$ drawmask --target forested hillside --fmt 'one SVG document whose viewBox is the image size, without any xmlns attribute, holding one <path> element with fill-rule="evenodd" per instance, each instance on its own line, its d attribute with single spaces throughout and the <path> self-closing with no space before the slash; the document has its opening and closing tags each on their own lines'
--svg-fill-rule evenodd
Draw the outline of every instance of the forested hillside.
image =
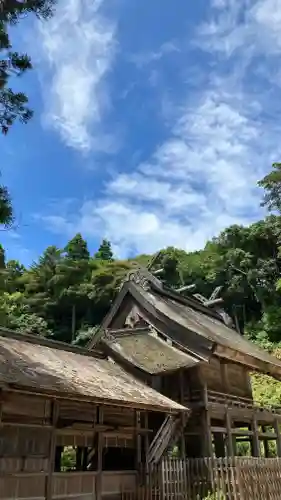
<svg viewBox="0 0 281 500">
<path fill-rule="evenodd" d="M 121 283 L 129 269 L 137 262 L 146 265 L 152 257 L 144 255 L 126 261 L 114 260 L 110 243 L 104 239 L 95 255 L 91 256 L 87 247 L 87 243 L 79 233 L 62 250 L 52 246 L 47 248 L 42 256 L 29 269 L 25 269 L 19 261 L 5 261 L 4 249 L 1 255 L 1 324 L 13 329 L 21 329 L 31 333 L 50 336 L 68 342 L 84 343 L 88 329 L 96 327 L 109 309 Z M 281 217 L 273 215 L 248 227 L 233 226 L 228 228 L 207 244 L 203 250 L 190 253 L 172 247 L 162 250 L 156 266 L 164 268 L 161 278 L 170 286 L 178 287 L 184 284 L 195 284 L 197 293 L 209 297 L 216 286 L 221 286 L 225 307 L 232 316 L 237 318 L 241 330 L 265 345 L 281 341 L 281 295 L 276 286 L 281 268 L 281 259 L 278 254 L 281 237 Z"/>
<path fill-rule="evenodd" d="M 0 247 L 0 324 L 11 329 L 50 337 L 62 341 L 84 345 L 109 309 L 126 274 L 136 263 L 147 265 L 153 256 L 140 255 L 133 259 L 121 261 L 114 258 L 109 241 L 103 240 L 94 255 L 90 255 L 87 244 L 81 234 L 76 234 L 62 250 L 53 246 L 48 247 L 40 258 L 27 269 L 18 261 L 6 261 L 4 248 Z M 195 284 L 195 291 L 208 298 L 216 287 L 220 286 L 225 308 L 235 320 L 241 332 L 267 349 L 276 351 L 281 340 L 281 292 L 280 288 L 281 254 L 281 218 L 280 214 L 281 173 L 280 164 L 260 183 L 265 189 L 265 204 L 277 213 L 246 227 L 236 225 L 229 227 L 207 244 L 203 250 L 190 253 L 170 247 L 162 250 L 157 260 L 157 266 L 163 269 L 161 277 L 169 286 L 177 288 L 183 284 Z M 279 383 L 271 386 L 266 381 L 266 388 L 261 390 L 261 380 L 257 377 L 254 382 L 261 400 L 279 400 Z"/>
</svg>

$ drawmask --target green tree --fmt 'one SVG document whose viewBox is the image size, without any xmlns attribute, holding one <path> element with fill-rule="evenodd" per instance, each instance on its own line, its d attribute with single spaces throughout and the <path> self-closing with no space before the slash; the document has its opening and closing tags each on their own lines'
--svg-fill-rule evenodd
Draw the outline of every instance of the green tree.
<svg viewBox="0 0 281 500">
<path fill-rule="evenodd" d="M 12 226 L 11 225 L 13 221 L 13 213 L 11 199 L 8 191 L 6 187 L 2 185 L 1 187 L 0 185 L 0 225 L 4 225 L 6 227 Z M 0 120 L 1 122 L 1 117 Z"/>
<path fill-rule="evenodd" d="M 270 211 L 275 210 L 281 213 L 281 163 L 277 162 L 272 165 L 272 171 L 261 180 L 259 181 L 258 185 L 264 189 L 265 193 L 263 199 L 262 205 L 267 207 Z"/>
<path fill-rule="evenodd" d="M 69 241 L 65 248 L 66 257 L 71 260 L 76 260 L 78 261 L 83 260 L 87 260 L 90 258 L 90 254 L 88 250 L 87 243 L 82 237 L 81 233 L 77 233 L 74 238 Z"/>
<path fill-rule="evenodd" d="M 15 0 L 2 0 L 0 8 L 0 48 L 1 52 L 0 59 L 0 125 L 3 133 L 6 134 L 17 118 L 24 124 L 32 117 L 32 111 L 27 107 L 28 100 L 27 96 L 21 92 L 15 92 L 10 88 L 9 83 L 12 77 L 21 75 L 32 68 L 31 59 L 25 54 L 21 54 L 13 50 L 9 27 L 17 23 L 28 14 L 33 14 L 42 19 L 47 19 L 53 14 L 54 0 L 27 0 L 23 1 Z"/>
<path fill-rule="evenodd" d="M 113 254 L 111 246 L 111 244 L 107 239 L 103 239 L 98 250 L 95 255 L 95 259 L 97 259 L 107 261 L 112 261 L 113 259 Z"/>
<path fill-rule="evenodd" d="M 24 281 L 23 277 L 26 270 L 24 266 L 20 262 L 16 260 L 9 260 L 5 267 L 5 290 L 9 293 L 13 293 L 19 291 L 24 291 Z"/>
</svg>

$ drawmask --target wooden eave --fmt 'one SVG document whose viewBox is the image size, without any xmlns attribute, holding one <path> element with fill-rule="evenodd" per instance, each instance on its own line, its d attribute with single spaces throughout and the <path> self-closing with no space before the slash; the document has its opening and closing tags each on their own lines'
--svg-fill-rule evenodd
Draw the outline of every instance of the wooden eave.
<svg viewBox="0 0 281 500">
<path fill-rule="evenodd" d="M 207 362 L 214 353 L 218 356 L 241 364 L 249 368 L 272 376 L 281 380 L 281 362 L 248 341 L 234 330 L 228 327 L 212 312 L 208 314 L 201 312 L 202 307 L 197 303 L 196 308 L 196 314 L 201 316 L 202 322 L 196 323 L 196 318 L 191 320 L 187 327 L 187 318 L 182 318 L 180 312 L 176 311 L 176 302 L 182 309 L 185 305 L 195 312 L 195 308 L 189 299 L 178 298 L 175 293 L 168 291 L 154 283 L 150 283 L 150 288 L 146 290 L 134 282 L 130 281 L 125 283 L 110 312 L 102 323 L 102 328 L 108 328 L 122 304 L 123 298 L 128 294 L 133 298 L 145 320 L 157 330 L 178 344 L 180 349 Z M 238 348 L 241 338 L 241 349 Z M 222 335 L 225 330 L 226 338 Z M 161 305 L 161 311 L 157 305 Z M 233 342 L 230 338 L 233 334 Z"/>
</svg>

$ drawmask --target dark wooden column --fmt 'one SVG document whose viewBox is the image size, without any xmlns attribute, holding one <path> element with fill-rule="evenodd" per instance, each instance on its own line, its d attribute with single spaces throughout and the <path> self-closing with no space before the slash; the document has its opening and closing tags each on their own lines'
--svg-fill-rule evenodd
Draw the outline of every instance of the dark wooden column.
<svg viewBox="0 0 281 500">
<path fill-rule="evenodd" d="M 277 419 L 275 419 L 274 423 L 274 427 L 277 438 L 276 437 L 277 452 L 277 456 L 280 457 L 281 457 L 281 437 L 280 433 L 279 420 Z"/>
<path fill-rule="evenodd" d="M 211 457 L 213 454 L 212 440 L 211 423 L 211 419 L 209 410 L 208 405 L 208 395 L 207 386 L 205 383 L 203 391 L 204 407 L 204 408 L 202 416 L 202 426 L 204 434 L 203 433 L 204 438 L 203 443 L 203 455 L 207 457 Z"/>
<path fill-rule="evenodd" d="M 55 399 L 51 404 L 51 425 L 52 425 L 50 433 L 49 450 L 48 470 L 46 478 L 45 489 L 45 496 L 46 500 L 52 500 L 53 480 L 53 475 L 55 467 L 56 443 L 56 430 L 59 413 L 59 404 Z"/>
<path fill-rule="evenodd" d="M 258 431 L 258 427 L 256 415 L 254 413 L 252 424 L 252 429 L 253 433 L 252 440 L 252 453 L 254 457 L 260 457 L 260 447 Z"/>
<path fill-rule="evenodd" d="M 98 443 L 97 464 L 96 489 L 96 498 L 97 500 L 101 500 L 102 496 L 102 478 L 103 460 L 103 456 L 104 438 L 103 433 L 99 428 L 98 435 Z M 103 410 L 103 406 L 98 406 L 97 409 L 97 423 L 98 425 L 102 425 L 104 420 Z"/>
<path fill-rule="evenodd" d="M 180 442 L 181 450 L 181 457 L 184 458 L 186 457 L 185 440 L 185 433 L 184 435 L 185 430 L 186 418 L 185 420 L 185 415 L 182 411 L 181 416 L 181 444 Z M 184 403 L 184 373 L 182 368 L 179 372 L 180 395 L 180 401 L 181 405 L 185 406 Z"/>
<path fill-rule="evenodd" d="M 228 407 L 226 407 L 225 412 L 225 418 L 227 434 L 227 456 L 229 457 L 233 457 L 234 455 L 234 451 L 233 440 L 234 436 L 233 436 L 231 431 L 232 429 L 232 421 L 231 417 L 229 413 Z"/>
<path fill-rule="evenodd" d="M 140 470 L 141 460 L 141 437 L 140 433 L 141 423 L 141 419 L 140 412 L 136 410 L 135 409 L 134 416 L 134 431 L 135 451 L 135 468 L 138 472 Z"/>
</svg>

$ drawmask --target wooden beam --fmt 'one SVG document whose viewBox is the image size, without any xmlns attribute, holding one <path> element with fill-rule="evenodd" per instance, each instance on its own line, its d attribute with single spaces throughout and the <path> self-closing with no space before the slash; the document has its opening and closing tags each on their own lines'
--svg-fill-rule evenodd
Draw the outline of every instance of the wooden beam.
<svg viewBox="0 0 281 500">
<path fill-rule="evenodd" d="M 246 430 L 240 429 L 232 429 L 231 431 L 232 435 L 243 436 L 247 436 L 252 437 L 253 435 L 253 431 Z"/>
<path fill-rule="evenodd" d="M 214 433 L 222 433 L 226 434 L 227 430 L 226 431 L 226 427 L 215 426 L 211 426 L 211 432 Z"/>
<path fill-rule="evenodd" d="M 48 470 L 46 478 L 45 489 L 45 496 L 46 500 L 52 500 L 53 481 L 53 477 L 55 465 L 56 438 L 56 427 L 58 419 L 59 413 L 59 403 L 55 400 L 52 401 L 51 418 L 52 428 L 50 434 L 49 451 Z"/>
</svg>

